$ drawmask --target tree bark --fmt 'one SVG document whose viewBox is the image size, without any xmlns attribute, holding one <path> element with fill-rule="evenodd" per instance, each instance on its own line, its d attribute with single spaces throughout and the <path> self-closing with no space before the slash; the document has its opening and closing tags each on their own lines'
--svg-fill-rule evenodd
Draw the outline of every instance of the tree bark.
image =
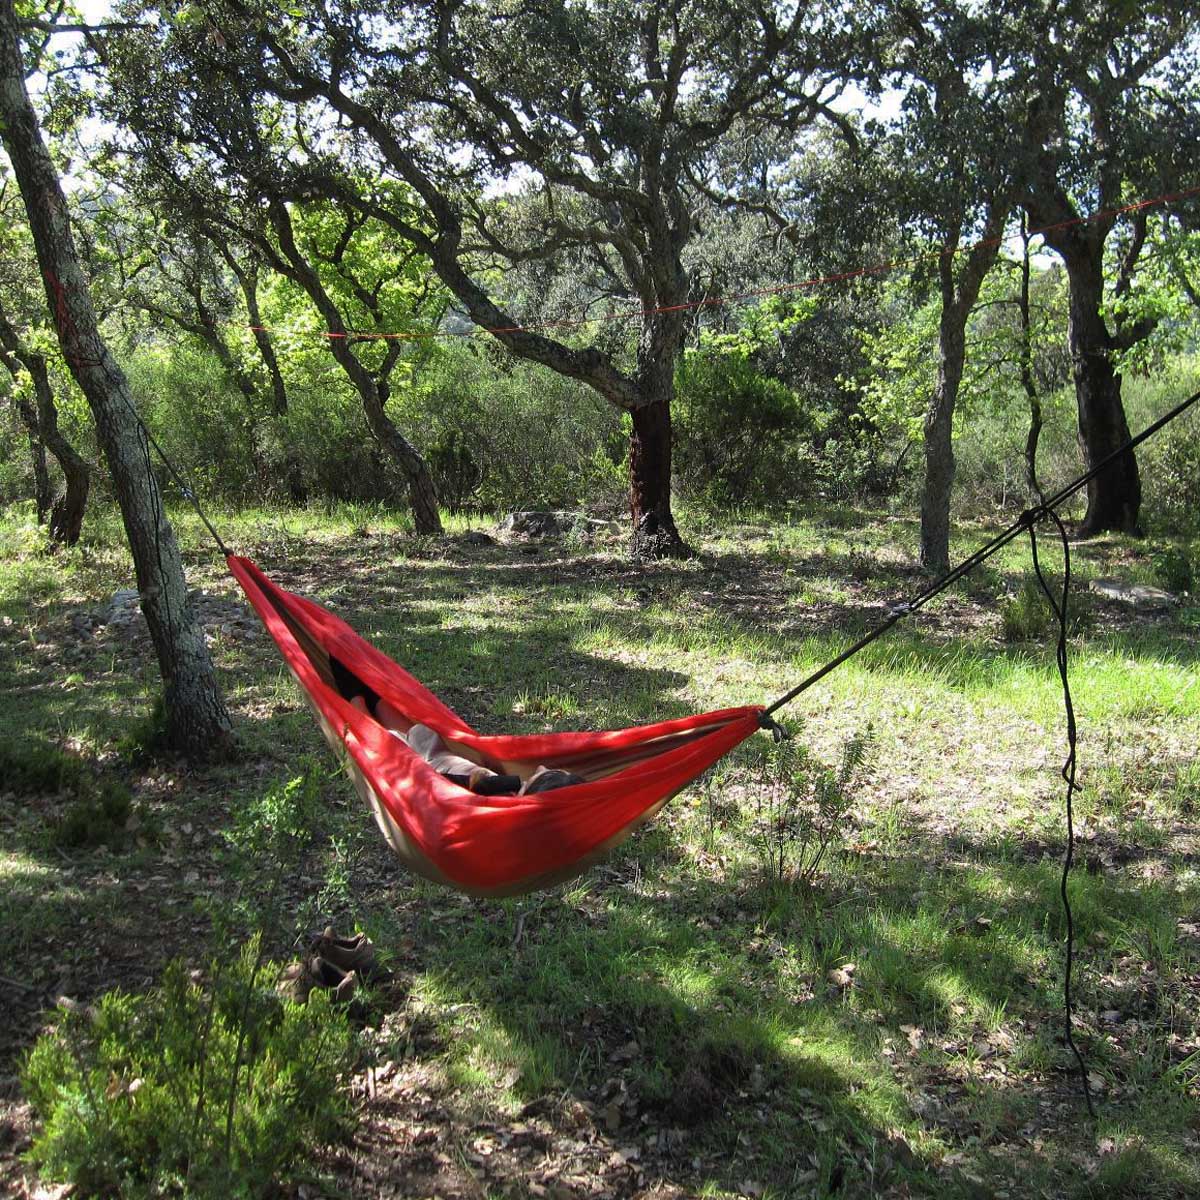
<svg viewBox="0 0 1200 1200">
<path fill-rule="evenodd" d="M 39 429 L 42 440 L 57 462 L 64 476 L 64 491 L 53 503 L 50 514 L 49 527 L 52 540 L 64 545 L 75 545 L 79 539 L 90 489 L 91 473 L 89 465 L 60 430 L 57 410 L 46 364 L 41 355 L 30 354 L 23 356 L 22 360 L 33 381 L 36 399 Z"/>
<path fill-rule="evenodd" d="M 1069 279 L 1068 343 L 1071 355 L 1078 414 L 1078 440 L 1086 469 L 1092 468 L 1129 438 L 1129 429 L 1121 397 L 1121 377 L 1114 367 L 1112 357 L 1113 343 L 1102 314 L 1104 287 L 1102 241 L 1093 248 L 1089 239 L 1076 235 L 1045 239 L 1062 255 Z M 1087 508 L 1078 532 L 1083 537 L 1106 531 L 1137 533 L 1141 499 L 1140 473 L 1133 451 L 1123 454 L 1087 485 Z"/>
<path fill-rule="evenodd" d="M 14 399 L 16 410 L 26 430 L 32 464 L 34 483 L 34 497 L 38 526 L 45 524 L 50 514 L 54 499 L 54 493 L 47 466 L 46 447 L 40 433 L 35 409 L 26 397 L 18 395 Z"/>
<path fill-rule="evenodd" d="M 18 410 L 27 428 L 34 465 L 36 500 L 39 525 L 48 522 L 51 539 L 59 544 L 74 545 L 79 539 L 90 486 L 90 467 L 59 429 L 57 409 L 45 359 L 22 344 L 7 315 L 0 310 L 0 355 L 15 380 L 21 368 L 30 376 L 36 403 L 31 403 L 24 397 L 17 398 Z M 63 495 L 55 497 L 46 462 L 47 449 L 54 456 L 63 474 L 65 485 Z"/>
<path fill-rule="evenodd" d="M 0 133 L 25 203 L 50 310 L 64 358 L 85 395 L 95 419 L 99 441 L 108 462 L 134 560 L 139 592 L 163 679 L 168 741 L 177 749 L 200 757 L 226 751 L 231 737 L 231 721 L 219 691 L 211 660 L 186 589 L 179 549 L 151 467 L 149 442 L 139 422 L 126 379 L 98 330 L 96 316 L 71 233 L 65 199 L 26 90 L 15 11 L 12 3 L 0 3 Z"/>
<path fill-rule="evenodd" d="M 921 508 L 920 561 L 926 571 L 937 576 L 949 571 L 950 508 L 955 466 L 953 447 L 953 421 L 964 370 L 966 347 L 966 326 L 977 299 L 983 281 L 999 253 L 998 235 L 1007 218 L 1008 206 L 995 201 L 990 205 L 984 236 L 968 253 L 955 278 L 958 235 L 939 258 L 939 283 L 941 294 L 938 373 L 933 394 L 924 422 L 925 474 Z"/>
<path fill-rule="evenodd" d="M 694 553 L 681 537 L 674 522 L 671 504 L 672 454 L 671 407 L 674 390 L 674 367 L 682 337 L 682 322 L 679 312 L 647 314 L 639 341 L 637 378 L 642 403 L 631 410 L 632 428 L 630 443 L 630 502 L 632 522 L 631 553 L 636 560 L 650 560 L 668 557 L 688 558 Z"/>
<path fill-rule="evenodd" d="M 1031 221 L 1042 228 L 1044 240 L 1062 258 L 1069 282 L 1068 337 L 1078 414 L 1078 440 L 1085 467 L 1089 469 L 1116 450 L 1130 436 L 1121 396 L 1121 375 L 1114 369 L 1113 354 L 1117 344 L 1104 321 L 1104 244 L 1115 218 L 1078 223 L 1075 210 L 1063 202 L 1061 193 L 1042 184 L 1024 202 Z M 1140 473 L 1133 451 L 1123 454 L 1087 485 L 1087 509 L 1077 532 L 1084 538 L 1106 530 L 1137 533 L 1141 499 Z M 1130 331 L 1132 340 L 1143 335 Z"/>
<path fill-rule="evenodd" d="M 438 502 L 431 474 L 425 459 L 405 437 L 386 414 L 387 386 L 378 384 L 364 371 L 366 379 L 358 385 L 369 427 L 385 453 L 399 466 L 406 479 L 415 528 L 418 533 L 440 536 L 443 532 Z M 358 361 L 342 342 L 342 348 L 354 362 Z"/>
<path fill-rule="evenodd" d="M 1021 335 L 1020 350 L 1020 377 L 1027 399 L 1030 415 L 1030 422 L 1026 438 L 1024 453 L 1027 498 L 1031 502 L 1041 503 L 1045 498 L 1037 473 L 1037 452 L 1043 425 L 1043 413 L 1033 367 L 1033 343 L 1030 292 L 1031 271 L 1030 242 L 1027 214 L 1021 212 L 1021 233 L 1023 246 L 1020 289 L 1018 299 Z"/>
<path fill-rule="evenodd" d="M 673 520 L 670 489 L 671 449 L 670 400 L 661 399 L 635 409 L 631 414 L 633 426 L 630 442 L 630 494 L 633 531 L 631 549 L 635 559 L 649 560 L 667 557 L 689 557 L 692 552 L 680 536 Z"/>
<path fill-rule="evenodd" d="M 957 305 L 952 302 L 943 306 L 940 325 L 938 374 L 932 398 L 924 420 L 925 473 L 921 507 L 920 561 L 925 571 L 935 575 L 945 574 L 949 569 L 950 512 L 952 488 L 956 467 L 953 450 L 953 418 L 962 376 L 965 353 L 965 322 L 960 316 Z"/>
</svg>

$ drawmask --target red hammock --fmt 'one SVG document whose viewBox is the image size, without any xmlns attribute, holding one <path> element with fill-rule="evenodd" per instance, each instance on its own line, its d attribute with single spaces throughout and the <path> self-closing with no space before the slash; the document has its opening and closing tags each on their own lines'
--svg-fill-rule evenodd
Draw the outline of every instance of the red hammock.
<svg viewBox="0 0 1200 1200">
<path fill-rule="evenodd" d="M 496 896 L 530 891 L 575 876 L 627 836 L 688 783 L 759 728 L 760 706 L 733 708 L 612 732 L 574 732 L 519 736 L 482 736 L 406 671 L 357 635 L 346 623 L 316 603 L 277 587 L 251 560 L 229 554 L 227 562 L 306 695 L 328 740 L 339 754 L 393 850 L 417 873 L 467 893 Z M 588 782 L 527 796 L 479 796 L 451 782 L 370 716 L 351 705 L 334 684 L 331 657 L 411 720 L 433 728 L 453 751 L 502 773 L 529 776 L 539 765 L 570 770 Z"/>
</svg>

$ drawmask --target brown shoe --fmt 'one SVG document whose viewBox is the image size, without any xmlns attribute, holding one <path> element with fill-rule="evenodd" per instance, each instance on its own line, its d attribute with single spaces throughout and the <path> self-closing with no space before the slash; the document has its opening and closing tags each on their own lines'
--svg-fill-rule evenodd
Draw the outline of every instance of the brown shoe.
<svg viewBox="0 0 1200 1200">
<path fill-rule="evenodd" d="M 344 971 L 332 962 L 318 956 L 313 956 L 303 962 L 297 962 L 290 965 L 281 973 L 278 990 L 295 1002 L 301 1004 L 305 1003 L 314 989 L 331 991 L 331 1002 L 336 1003 L 348 1001 L 353 994 L 357 983 L 357 977 L 354 971 Z"/>
<path fill-rule="evenodd" d="M 345 971 L 369 972 L 374 968 L 375 954 L 372 942 L 361 932 L 349 938 L 337 936 L 332 926 L 327 926 L 323 933 L 313 938 L 310 944 L 311 952 Z"/>
</svg>

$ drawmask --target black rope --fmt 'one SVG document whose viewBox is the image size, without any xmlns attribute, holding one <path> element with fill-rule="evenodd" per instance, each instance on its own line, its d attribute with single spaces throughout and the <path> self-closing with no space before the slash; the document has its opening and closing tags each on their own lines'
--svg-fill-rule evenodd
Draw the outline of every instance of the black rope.
<svg viewBox="0 0 1200 1200">
<path fill-rule="evenodd" d="M 126 403 L 149 443 L 154 449 L 179 487 L 182 494 L 191 504 L 224 558 L 228 558 L 231 553 L 207 517 L 194 491 L 188 484 L 182 475 L 165 453 L 133 405 L 126 400 Z"/>
<path fill-rule="evenodd" d="M 1065 806 L 1067 829 L 1067 841 L 1060 884 L 1060 893 L 1065 919 L 1065 957 L 1063 992 L 1065 1040 L 1075 1059 L 1081 1086 L 1089 1114 L 1095 1118 L 1096 1113 L 1091 1094 L 1085 1062 L 1073 1036 L 1073 1014 L 1072 981 L 1074 958 L 1074 925 L 1068 890 L 1069 878 L 1073 862 L 1075 842 L 1073 800 L 1077 789 L 1077 727 L 1068 674 L 1068 607 L 1070 583 L 1070 548 L 1066 528 L 1058 514 L 1049 509 L 1044 509 L 1044 516 L 1053 521 L 1058 531 L 1063 553 L 1063 577 L 1061 599 L 1056 599 L 1040 563 L 1035 521 L 1028 524 L 1032 561 L 1038 582 L 1052 609 L 1058 624 L 1056 659 L 1063 692 L 1068 751 L 1061 773 L 1066 786 Z"/>
<path fill-rule="evenodd" d="M 1026 511 L 1011 525 L 947 573 L 907 601 L 893 606 L 884 620 L 832 660 L 821 667 L 764 709 L 763 715 L 769 717 L 888 631 L 902 619 L 923 607 L 1048 514 L 1053 516 L 1056 508 L 1088 484 L 1119 458 L 1130 452 L 1200 400 L 1200 390 L 1171 409 L 1136 436 L 1131 438 L 1084 473 L 1036 507 Z"/>
<path fill-rule="evenodd" d="M 1064 1039 L 1075 1060 L 1081 1088 L 1089 1115 L 1096 1117 L 1085 1061 L 1073 1035 L 1073 979 L 1075 930 L 1069 895 L 1069 879 L 1075 851 L 1074 798 L 1077 789 L 1077 726 L 1068 674 L 1068 613 L 1070 578 L 1070 548 L 1066 528 L 1056 509 L 1119 458 L 1128 453 L 1186 411 L 1200 399 L 1197 391 L 1049 498 L 1022 513 L 1014 523 L 912 599 L 891 607 L 885 620 L 762 711 L 758 724 L 771 732 L 777 742 L 789 735 L 772 715 L 905 618 L 915 612 L 1019 536 L 1023 530 L 1028 531 L 1035 574 L 1058 622 L 1056 661 L 1063 692 L 1068 751 L 1061 773 L 1066 786 L 1065 802 L 1067 839 L 1060 882 L 1060 894 L 1065 920 L 1063 995 Z M 1064 570 L 1061 597 L 1056 599 L 1039 560 L 1036 526 L 1043 520 L 1051 520 L 1057 528 L 1063 550 Z"/>
</svg>

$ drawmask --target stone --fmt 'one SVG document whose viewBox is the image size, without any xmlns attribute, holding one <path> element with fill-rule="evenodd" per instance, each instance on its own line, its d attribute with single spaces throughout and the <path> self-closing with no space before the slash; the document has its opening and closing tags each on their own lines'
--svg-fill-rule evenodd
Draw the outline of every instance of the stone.
<svg viewBox="0 0 1200 1200">
<path fill-rule="evenodd" d="M 137 589 L 127 588 L 116 591 L 110 599 L 103 617 L 104 623 L 119 624 L 128 624 L 135 620 L 140 614 L 140 597 Z"/>
<path fill-rule="evenodd" d="M 582 513 L 566 511 L 513 511 L 503 518 L 497 527 L 499 534 L 541 539 L 569 535 L 590 537 L 599 532 L 613 532 L 617 523 L 608 520 L 590 517 Z"/>
<path fill-rule="evenodd" d="M 1139 611 L 1153 611 L 1169 608 L 1178 603 L 1177 597 L 1168 592 L 1148 585 L 1136 584 L 1127 584 L 1115 579 L 1107 578 L 1098 578 L 1091 581 L 1090 586 L 1092 591 L 1108 599 L 1132 606 Z"/>
</svg>

